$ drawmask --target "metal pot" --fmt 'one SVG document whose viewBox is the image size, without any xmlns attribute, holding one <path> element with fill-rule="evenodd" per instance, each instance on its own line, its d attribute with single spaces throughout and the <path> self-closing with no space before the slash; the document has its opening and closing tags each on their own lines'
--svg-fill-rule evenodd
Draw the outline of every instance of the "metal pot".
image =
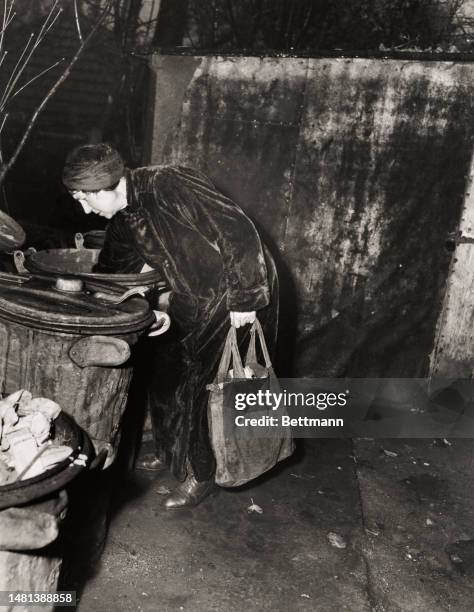
<svg viewBox="0 0 474 612">
<path fill-rule="evenodd" d="M 99 250 L 103 247 L 105 238 L 105 230 L 91 230 L 82 234 L 77 232 L 75 236 L 76 247 L 80 249 L 83 245 L 84 248 L 93 249 L 99 249 Z"/>
<path fill-rule="evenodd" d="M 24 253 L 20 251 L 15 251 L 14 256 L 15 265 L 19 274 L 32 273 L 45 273 L 53 275 L 67 275 L 72 274 L 86 280 L 92 280 L 110 282 L 112 276 L 114 283 L 128 287 L 145 286 L 149 288 L 165 289 L 166 285 L 158 271 L 154 270 L 142 273 L 113 274 L 115 275 L 92 272 L 93 268 L 98 261 L 100 249 L 84 248 L 84 237 L 79 233 L 75 235 L 76 249 L 49 249 L 40 251 L 30 248 Z"/>
</svg>

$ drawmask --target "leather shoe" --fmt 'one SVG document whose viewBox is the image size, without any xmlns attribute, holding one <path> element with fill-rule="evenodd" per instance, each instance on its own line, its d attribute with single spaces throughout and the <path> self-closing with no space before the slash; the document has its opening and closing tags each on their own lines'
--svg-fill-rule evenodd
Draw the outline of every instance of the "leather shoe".
<svg viewBox="0 0 474 612">
<path fill-rule="evenodd" d="M 167 467 L 166 463 L 157 457 L 155 453 L 146 453 L 138 459 L 135 464 L 135 469 L 147 470 L 157 472 L 165 470 Z"/>
<path fill-rule="evenodd" d="M 175 490 L 164 500 L 164 507 L 167 509 L 177 509 L 195 506 L 201 502 L 204 498 L 208 496 L 214 486 L 214 481 L 213 479 L 205 481 L 197 481 L 194 475 L 189 475 L 184 482 L 177 486 Z"/>
</svg>

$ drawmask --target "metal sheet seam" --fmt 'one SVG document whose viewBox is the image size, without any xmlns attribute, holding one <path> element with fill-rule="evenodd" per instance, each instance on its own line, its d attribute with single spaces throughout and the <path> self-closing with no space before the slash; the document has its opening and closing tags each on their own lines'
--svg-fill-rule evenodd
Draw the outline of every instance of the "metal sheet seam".
<svg viewBox="0 0 474 612">
<path fill-rule="evenodd" d="M 310 60 L 308 58 L 306 62 L 304 83 L 304 87 L 301 106 L 297 117 L 298 133 L 297 142 L 289 180 L 289 189 L 287 210 L 285 215 L 284 224 L 279 246 L 283 254 L 286 249 L 286 241 L 289 225 L 289 221 L 292 210 L 294 187 L 294 182 L 297 169 L 299 154 L 302 148 L 301 137 L 303 126 L 303 122 L 302 120 L 307 101 L 307 95 L 308 77 Z"/>
</svg>

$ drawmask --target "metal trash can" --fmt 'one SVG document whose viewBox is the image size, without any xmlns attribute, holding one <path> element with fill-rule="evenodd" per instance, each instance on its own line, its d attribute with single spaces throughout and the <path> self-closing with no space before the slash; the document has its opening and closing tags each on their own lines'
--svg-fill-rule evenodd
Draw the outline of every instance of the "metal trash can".
<svg viewBox="0 0 474 612">
<path fill-rule="evenodd" d="M 132 371 L 131 353 L 140 336 L 155 322 L 155 316 L 146 300 L 119 286 L 71 277 L 25 276 L 0 273 L 0 386 L 6 394 L 21 388 L 28 389 L 33 395 L 51 398 L 72 415 L 75 420 L 89 435 L 96 451 L 95 468 L 76 480 L 69 489 L 71 504 L 64 532 L 67 549 L 64 557 L 65 589 L 75 580 L 74 571 L 69 572 L 74 555 L 83 557 L 90 566 L 99 557 L 105 543 L 113 471 L 111 467 L 120 441 L 121 427 Z"/>
<path fill-rule="evenodd" d="M 68 414 L 61 412 L 54 423 L 54 441 L 72 447 L 71 456 L 40 475 L 5 485 L 0 487 L 0 591 L 46 591 L 52 594 L 56 591 L 62 563 L 62 555 L 61 538 L 57 538 L 69 504 L 66 489 L 85 469 L 93 452 L 92 445 L 88 437 Z M 2 608 L 6 610 L 25 611 L 33 609 L 28 605 L 13 601 Z M 44 610 L 53 610 L 55 606 L 54 601 L 40 606 Z"/>
<path fill-rule="evenodd" d="M 122 288 L 110 284 L 87 282 L 72 278 L 25 277 L 0 272 L 0 388 L 7 394 L 21 388 L 28 389 L 34 395 L 52 399 L 71 415 L 90 436 L 98 454 L 108 448 L 110 464 L 119 442 L 121 420 L 125 407 L 132 373 L 131 348 L 156 319 L 145 298 L 124 293 Z"/>
</svg>

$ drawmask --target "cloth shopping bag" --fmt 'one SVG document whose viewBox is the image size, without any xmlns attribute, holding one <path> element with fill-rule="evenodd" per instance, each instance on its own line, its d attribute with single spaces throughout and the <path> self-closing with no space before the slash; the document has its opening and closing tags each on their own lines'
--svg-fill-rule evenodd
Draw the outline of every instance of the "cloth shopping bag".
<svg viewBox="0 0 474 612">
<path fill-rule="evenodd" d="M 278 381 L 274 372 L 260 323 L 257 319 L 251 328 L 249 345 L 243 365 L 237 341 L 236 328 L 230 327 L 214 383 L 207 386 L 210 392 L 208 407 L 208 415 L 210 438 L 216 461 L 215 483 L 225 487 L 234 487 L 242 485 L 256 478 L 292 454 L 294 447 L 290 428 L 278 425 L 273 427 L 248 427 L 240 428 L 235 425 L 235 417 L 239 415 L 230 399 L 242 390 L 246 396 L 250 392 L 279 392 Z M 253 410 L 252 414 L 244 413 L 255 418 L 259 417 L 272 416 L 278 423 L 282 412 L 277 416 L 269 406 L 257 411 Z M 257 356 L 257 338 L 260 344 L 264 364 L 259 363 Z"/>
</svg>

